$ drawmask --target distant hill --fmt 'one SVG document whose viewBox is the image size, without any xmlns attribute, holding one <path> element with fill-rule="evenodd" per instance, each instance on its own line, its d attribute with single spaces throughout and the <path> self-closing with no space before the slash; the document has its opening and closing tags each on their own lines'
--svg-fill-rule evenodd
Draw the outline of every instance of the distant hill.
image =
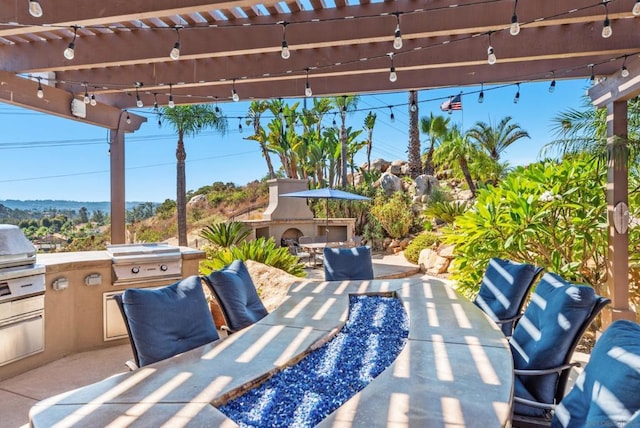
<svg viewBox="0 0 640 428">
<path fill-rule="evenodd" d="M 60 210 L 70 210 L 77 211 L 84 206 L 90 213 L 99 210 L 106 213 L 110 212 L 110 202 L 106 201 L 102 202 L 90 202 L 63 200 L 0 200 L 0 203 L 6 207 L 14 210 L 33 211 L 45 211 L 53 209 Z M 126 209 L 130 210 L 145 202 L 126 202 Z"/>
</svg>

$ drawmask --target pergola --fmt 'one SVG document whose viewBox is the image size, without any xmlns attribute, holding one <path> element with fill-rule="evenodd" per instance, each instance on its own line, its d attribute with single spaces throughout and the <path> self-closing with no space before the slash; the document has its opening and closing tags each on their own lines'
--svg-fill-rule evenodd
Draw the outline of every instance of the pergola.
<svg viewBox="0 0 640 428">
<path fill-rule="evenodd" d="M 632 12 L 637 0 L 409 0 L 387 1 L 352 0 L 224 1 L 177 0 L 80 2 L 69 0 L 0 0 L 0 101 L 111 129 L 112 243 L 124 242 L 124 134 L 136 131 L 146 119 L 125 110 L 154 105 L 231 102 L 234 91 L 241 100 L 304 97 L 307 85 L 315 97 L 364 93 L 407 91 L 441 87 L 521 83 L 592 77 L 597 84 L 589 91 L 596 106 L 609 108 L 611 152 L 627 138 L 626 100 L 640 93 L 639 21 Z M 613 302 L 612 318 L 633 317 L 628 308 L 628 238 L 614 227 L 614 213 L 622 212 L 627 200 L 627 169 L 623 159 L 611 156 L 608 199 L 610 222 L 610 277 Z M 390 80 L 390 71 L 397 73 L 397 81 Z M 622 78 L 623 69 L 631 74 Z M 289 58 L 282 51 L 286 45 Z"/>
</svg>

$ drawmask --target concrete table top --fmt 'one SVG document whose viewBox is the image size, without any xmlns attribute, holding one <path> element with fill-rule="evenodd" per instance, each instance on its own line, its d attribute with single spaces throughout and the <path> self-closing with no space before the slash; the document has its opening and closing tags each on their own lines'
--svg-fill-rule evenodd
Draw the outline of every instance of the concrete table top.
<svg viewBox="0 0 640 428">
<path fill-rule="evenodd" d="M 285 364 L 336 329 L 348 318 L 348 294 L 395 292 L 402 300 L 409 316 L 410 328 L 407 344 L 394 363 L 367 386 L 318 425 L 325 427 L 440 426 L 483 427 L 509 426 L 511 413 L 513 380 L 512 359 L 507 342 L 499 329 L 474 305 L 438 279 L 408 278 L 388 280 L 320 282 L 302 281 L 293 285 L 281 306 L 258 323 L 226 338 L 163 361 L 49 398 L 35 404 L 29 413 L 32 427 L 72 426 L 236 426 L 210 403 L 225 394 Z"/>
</svg>

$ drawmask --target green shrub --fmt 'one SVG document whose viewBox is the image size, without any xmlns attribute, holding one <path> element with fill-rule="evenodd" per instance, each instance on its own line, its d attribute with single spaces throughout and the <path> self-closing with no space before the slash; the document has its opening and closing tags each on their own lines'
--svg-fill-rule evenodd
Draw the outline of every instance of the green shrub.
<svg viewBox="0 0 640 428">
<path fill-rule="evenodd" d="M 429 204 L 424 211 L 424 216 L 440 220 L 448 224 L 454 223 L 455 219 L 467 211 L 469 204 L 463 201 L 436 201 Z"/>
<path fill-rule="evenodd" d="M 280 269 L 293 275 L 300 277 L 307 276 L 304 267 L 304 263 L 301 263 L 298 257 L 290 253 L 288 247 L 276 247 L 275 242 L 273 238 L 266 239 L 262 237 L 259 239 L 240 243 L 227 248 L 210 248 L 205 250 L 207 254 L 207 259 L 200 262 L 200 273 L 207 276 L 211 271 L 221 269 L 235 260 L 251 260 Z"/>
<path fill-rule="evenodd" d="M 252 232 L 247 226 L 239 222 L 231 222 L 227 223 L 219 223 L 207 226 L 201 231 L 199 235 L 210 243 L 222 247 L 230 247 L 244 241 Z"/>
<path fill-rule="evenodd" d="M 439 243 L 440 239 L 438 235 L 432 232 L 424 232 L 414 238 L 404 251 L 404 255 L 407 260 L 414 264 L 418 264 L 419 255 L 422 250 L 427 248 L 431 248 L 435 244 Z"/>
<path fill-rule="evenodd" d="M 402 238 L 406 236 L 413 225 L 415 217 L 413 212 L 411 199 L 403 192 L 395 192 L 392 197 L 387 198 L 380 194 L 376 195 L 373 205 L 371 208 L 371 213 L 377 220 L 386 233 L 392 238 Z"/>
<path fill-rule="evenodd" d="M 607 226 L 605 192 L 606 170 L 595 162 L 582 160 L 568 160 L 560 163 L 549 161 L 518 168 L 497 186 L 479 190 L 475 206 L 457 218 L 454 226 L 445 231 L 445 241 L 455 246 L 455 256 L 452 268 L 452 278 L 458 281 L 461 290 L 470 293 L 475 292 L 488 262 L 491 257 L 500 257 L 522 262 L 528 262 L 559 274 L 568 280 L 591 284 L 599 293 L 603 292 L 607 246 Z"/>
</svg>

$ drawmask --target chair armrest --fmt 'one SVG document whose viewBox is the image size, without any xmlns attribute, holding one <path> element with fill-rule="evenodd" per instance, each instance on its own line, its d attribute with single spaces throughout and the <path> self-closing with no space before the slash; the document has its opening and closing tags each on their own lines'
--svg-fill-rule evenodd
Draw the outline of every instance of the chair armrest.
<svg viewBox="0 0 640 428">
<path fill-rule="evenodd" d="M 527 406 L 551 411 L 555 409 L 556 405 L 555 403 L 544 403 L 530 400 L 515 396 L 514 397 L 514 402 L 517 403 L 522 404 Z"/>
<path fill-rule="evenodd" d="M 130 371 L 134 371 L 138 369 L 139 368 L 137 364 L 132 360 L 128 360 L 124 363 Z"/>
<path fill-rule="evenodd" d="M 573 363 L 566 364 L 559 366 L 546 369 L 536 369 L 532 370 L 528 369 L 515 369 L 514 372 L 515 375 L 526 376 L 538 376 L 556 373 L 559 373 L 563 371 L 568 370 L 574 367 L 581 367 L 581 362 L 571 362 Z"/>
<path fill-rule="evenodd" d="M 510 318 L 502 319 L 494 321 L 496 324 L 500 325 L 505 324 L 510 322 L 514 322 L 520 319 L 523 315 L 523 313 L 522 313 Z"/>
</svg>

